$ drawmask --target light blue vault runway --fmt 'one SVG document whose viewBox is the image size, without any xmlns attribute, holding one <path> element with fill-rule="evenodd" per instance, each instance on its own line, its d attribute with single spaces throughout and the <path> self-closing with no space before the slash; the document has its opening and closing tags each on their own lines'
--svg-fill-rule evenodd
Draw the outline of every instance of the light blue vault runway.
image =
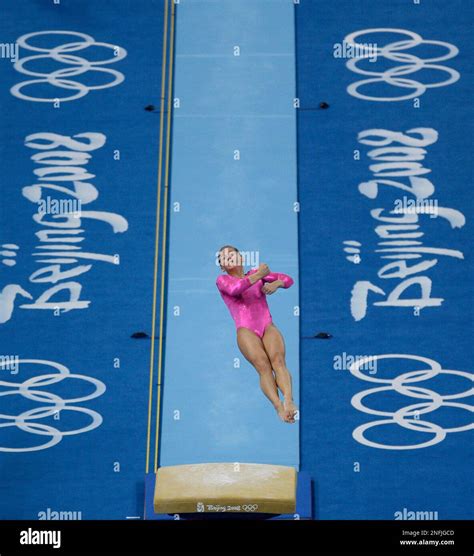
<svg viewBox="0 0 474 556">
<path fill-rule="evenodd" d="M 299 427 L 281 423 L 272 407 L 260 391 L 257 372 L 244 360 L 237 347 L 235 327 L 214 283 L 220 271 L 214 255 L 223 244 L 231 244 L 253 257 L 255 262 L 266 262 L 273 271 L 291 274 L 296 284 L 288 290 L 280 290 L 269 299 L 270 311 L 286 342 L 288 367 L 292 371 L 297 401 L 299 360 L 298 271 L 296 162 L 295 80 L 293 3 L 286 0 L 256 2 L 194 2 L 189 0 L 180 4 L 177 22 L 174 95 L 174 112 L 167 311 L 160 460 L 160 465 L 233 461 L 281 464 L 299 466 Z"/>
</svg>

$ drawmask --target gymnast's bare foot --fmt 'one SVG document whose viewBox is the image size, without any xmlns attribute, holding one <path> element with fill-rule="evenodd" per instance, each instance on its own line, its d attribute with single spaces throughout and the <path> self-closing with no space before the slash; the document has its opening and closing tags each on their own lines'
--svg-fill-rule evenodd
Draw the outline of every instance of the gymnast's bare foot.
<svg viewBox="0 0 474 556">
<path fill-rule="evenodd" d="M 292 399 L 288 399 L 287 401 L 286 397 L 283 403 L 284 408 L 287 414 L 287 422 L 291 423 L 295 423 L 295 418 L 298 410 Z"/>
<path fill-rule="evenodd" d="M 285 408 L 283 403 L 281 401 L 279 404 L 275 406 L 276 412 L 277 410 L 278 415 L 283 422 L 289 422 L 288 419 L 288 412 Z"/>
</svg>

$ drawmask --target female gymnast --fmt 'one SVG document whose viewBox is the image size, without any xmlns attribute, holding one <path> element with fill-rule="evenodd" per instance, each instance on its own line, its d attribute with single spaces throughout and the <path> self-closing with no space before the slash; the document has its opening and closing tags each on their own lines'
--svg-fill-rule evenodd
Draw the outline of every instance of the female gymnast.
<svg viewBox="0 0 474 556">
<path fill-rule="evenodd" d="M 265 295 L 271 295 L 279 288 L 289 288 L 293 283 L 292 277 L 284 274 L 271 272 L 267 264 L 260 264 L 258 268 L 244 273 L 241 254 L 234 246 L 226 245 L 219 250 L 218 254 L 220 267 L 226 273 L 217 278 L 216 285 L 235 322 L 237 330 L 237 341 L 240 351 L 259 373 L 261 389 L 274 406 L 281 420 L 287 423 L 294 423 L 297 410 L 293 400 L 291 376 L 286 366 L 284 341 L 280 332 L 273 322 Z M 279 398 L 278 388 L 283 396 L 283 401 Z"/>
</svg>

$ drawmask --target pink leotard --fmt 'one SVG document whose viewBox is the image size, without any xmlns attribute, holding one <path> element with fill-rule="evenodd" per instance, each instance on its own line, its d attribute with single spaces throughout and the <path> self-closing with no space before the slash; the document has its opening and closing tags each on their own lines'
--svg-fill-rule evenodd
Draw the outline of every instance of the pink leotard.
<svg viewBox="0 0 474 556">
<path fill-rule="evenodd" d="M 264 282 L 273 282 L 277 280 L 282 280 L 284 288 L 288 288 L 293 284 L 293 280 L 290 276 L 280 273 L 271 273 L 253 284 L 249 281 L 249 276 L 258 270 L 254 269 L 246 273 L 245 278 L 239 278 L 229 275 L 221 275 L 216 279 L 216 284 L 224 301 L 227 306 L 236 325 L 237 329 L 243 327 L 251 330 L 262 339 L 266 327 L 273 322 L 269 309 L 265 293 L 261 292 Z"/>
</svg>

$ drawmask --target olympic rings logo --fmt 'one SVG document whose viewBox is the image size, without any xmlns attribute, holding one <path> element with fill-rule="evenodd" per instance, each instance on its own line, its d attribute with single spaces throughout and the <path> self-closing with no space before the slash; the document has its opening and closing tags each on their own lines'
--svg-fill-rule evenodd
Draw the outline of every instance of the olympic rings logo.
<svg viewBox="0 0 474 556">
<path fill-rule="evenodd" d="M 31 452 L 47 449 L 58 444 L 65 436 L 76 435 L 90 431 L 100 426 L 103 420 L 100 414 L 90 409 L 76 406 L 71 404 L 87 401 L 101 396 L 106 390 L 106 385 L 99 380 L 87 376 L 71 373 L 68 368 L 61 364 L 52 361 L 29 359 L 20 359 L 18 364 L 50 367 L 48 371 L 55 370 L 46 374 L 29 378 L 22 383 L 10 382 L 0 380 L 0 387 L 12 388 L 5 391 L 0 390 L 0 397 L 15 395 L 44 404 L 39 407 L 27 410 L 17 415 L 0 413 L 0 429 L 4 428 L 15 427 L 20 430 L 34 435 L 50 437 L 47 441 L 34 446 L 18 447 L 8 447 L 0 445 L 0 452 Z M 77 379 L 93 385 L 94 391 L 90 394 L 79 397 L 64 399 L 58 395 L 41 389 L 44 387 L 59 383 L 66 379 Z M 86 426 L 73 430 L 61 431 L 51 425 L 37 422 L 38 420 L 59 415 L 64 411 L 75 412 L 87 415 L 91 420 Z M 3 365 L 0 361 L 0 373 Z"/>
<path fill-rule="evenodd" d="M 423 95 L 427 89 L 451 85 L 460 79 L 460 73 L 453 69 L 436 63 L 454 58 L 459 52 L 458 48 L 450 43 L 434 40 L 425 40 L 417 33 L 403 29 L 391 28 L 373 28 L 353 32 L 345 37 L 344 42 L 357 48 L 362 54 L 351 59 L 346 62 L 346 67 L 356 73 L 369 76 L 369 78 L 355 82 L 347 88 L 348 93 L 359 99 L 375 101 L 401 101 L 411 99 Z M 390 43 L 384 46 L 374 48 L 377 59 L 381 57 L 400 64 L 380 72 L 362 69 L 358 63 L 362 60 L 366 60 L 368 56 L 364 54 L 365 45 L 357 42 L 360 36 L 371 33 L 392 33 L 404 35 L 410 38 Z M 413 89 L 409 93 L 394 97 L 372 96 L 360 92 L 360 88 L 375 83 L 383 83 L 403 89 Z M 432 83 L 422 83 L 404 76 L 410 75 L 420 70 L 435 70 L 449 75 L 446 79 Z M 421 58 L 412 53 L 402 52 L 420 45 L 433 45 L 448 50 L 445 54 L 428 58 Z M 372 56 L 374 47 L 372 44 Z"/>
<path fill-rule="evenodd" d="M 118 85 L 124 81 L 125 77 L 121 72 L 113 69 L 102 67 L 106 65 L 118 62 L 127 56 L 126 50 L 104 42 L 96 42 L 93 37 L 84 33 L 70 31 L 57 30 L 36 32 L 23 35 L 16 41 L 19 47 L 28 50 L 41 53 L 18 59 L 13 66 L 17 71 L 23 74 L 36 77 L 35 79 L 24 81 L 14 86 L 10 90 L 11 94 L 23 100 L 38 102 L 58 102 L 71 101 L 85 96 L 92 90 L 106 89 Z M 34 46 L 28 42 L 31 38 L 46 35 L 68 35 L 81 39 L 49 48 Z M 46 84 L 73 92 L 69 96 L 50 98 L 25 93 L 23 89 L 33 87 L 40 84 Z M 82 51 L 90 46 L 111 49 L 113 53 L 112 57 L 104 60 L 92 61 L 72 53 Z M 84 74 L 88 72 L 94 72 L 111 76 L 111 80 L 103 84 L 93 85 L 86 85 L 71 78 Z M 28 69 L 27 65 L 43 59 L 52 60 L 59 63 L 65 64 L 70 67 L 58 69 L 49 73 Z"/>
<path fill-rule="evenodd" d="M 245 512 L 257 512 L 258 510 L 258 504 L 245 504 L 247 505 L 242 505 L 242 510 Z"/>
<path fill-rule="evenodd" d="M 465 410 L 472 414 L 474 413 L 474 406 L 456 400 L 474 395 L 474 388 L 472 387 L 456 394 L 442 395 L 419 384 L 424 382 L 440 375 L 449 375 L 462 377 L 474 382 L 474 375 L 470 372 L 443 369 L 438 362 L 428 358 L 413 355 L 397 354 L 382 355 L 366 357 L 351 365 L 350 372 L 355 376 L 365 381 L 384 384 L 383 386 L 365 390 L 353 396 L 351 402 L 353 407 L 365 413 L 387 418 L 363 424 L 354 429 L 352 437 L 359 443 L 370 447 L 391 450 L 405 450 L 425 448 L 435 445 L 443 441 L 448 433 L 462 432 L 474 429 L 472 415 L 469 423 L 455 427 L 444 428 L 437 424 L 418 417 L 432 412 L 442 407 L 451 407 Z M 429 440 L 418 444 L 406 445 L 396 445 L 382 444 L 368 439 L 365 435 L 366 430 L 385 425 L 398 425 L 404 429 L 433 435 Z M 365 375 L 360 369 L 369 362 L 382 359 L 405 359 L 423 362 L 429 368 L 406 372 L 392 379 L 383 379 Z M 417 398 L 424 401 L 406 406 L 392 412 L 374 409 L 364 404 L 365 398 L 374 394 L 392 391 L 411 398 Z"/>
</svg>

